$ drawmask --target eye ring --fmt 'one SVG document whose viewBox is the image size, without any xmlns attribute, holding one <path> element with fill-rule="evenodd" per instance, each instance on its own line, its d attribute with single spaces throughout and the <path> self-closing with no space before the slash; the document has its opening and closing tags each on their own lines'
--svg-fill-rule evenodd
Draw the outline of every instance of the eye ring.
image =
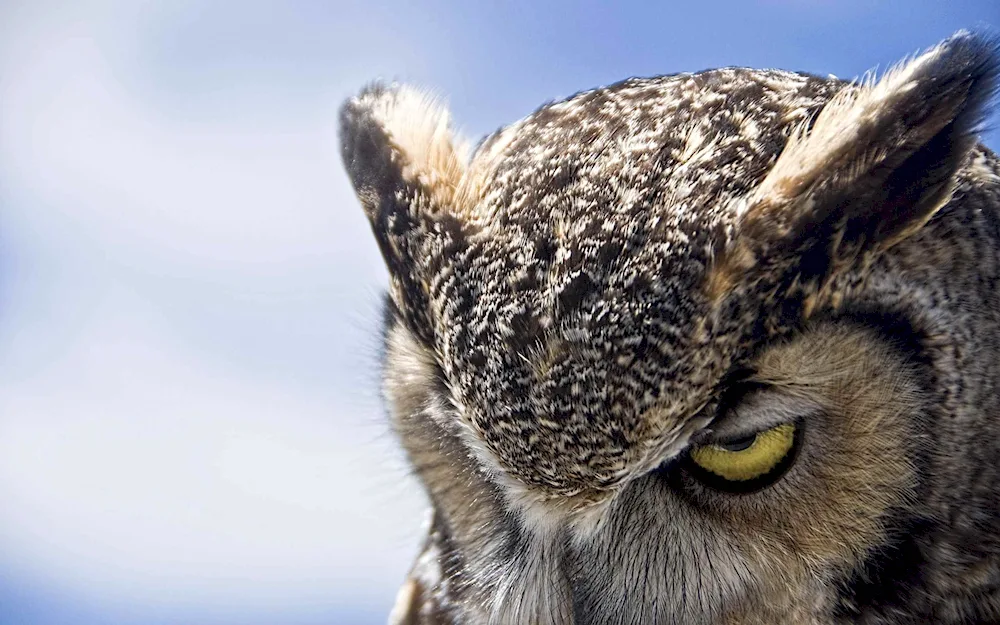
<svg viewBox="0 0 1000 625">
<path fill-rule="evenodd" d="M 687 464 L 692 474 L 705 484 L 717 489 L 730 492 L 749 492 L 768 486 L 780 478 L 794 461 L 801 436 L 801 427 L 794 423 L 787 423 L 737 439 L 710 443 L 693 448 L 687 453 Z"/>
</svg>

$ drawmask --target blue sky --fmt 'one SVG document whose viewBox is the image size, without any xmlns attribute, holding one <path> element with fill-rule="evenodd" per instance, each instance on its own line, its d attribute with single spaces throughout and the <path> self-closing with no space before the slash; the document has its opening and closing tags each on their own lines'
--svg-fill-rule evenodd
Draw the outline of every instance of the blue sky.
<svg viewBox="0 0 1000 625">
<path fill-rule="evenodd" d="M 376 76 L 411 81 L 446 95 L 458 126 L 474 138 L 521 117 L 545 101 L 626 77 L 736 65 L 795 69 L 850 78 L 910 55 L 963 27 L 1000 27 L 1000 7 L 995 0 L 897 3 L 806 1 L 669 3 L 611 2 L 235 2 L 17 1 L 0 3 L 0 380 L 0 622 L 6 624 L 296 624 L 382 622 L 417 543 L 425 506 L 382 421 L 375 388 L 377 298 L 386 275 L 343 172 L 336 142 L 336 109 L 342 99 Z M 985 143 L 1000 148 L 996 115 Z"/>
</svg>

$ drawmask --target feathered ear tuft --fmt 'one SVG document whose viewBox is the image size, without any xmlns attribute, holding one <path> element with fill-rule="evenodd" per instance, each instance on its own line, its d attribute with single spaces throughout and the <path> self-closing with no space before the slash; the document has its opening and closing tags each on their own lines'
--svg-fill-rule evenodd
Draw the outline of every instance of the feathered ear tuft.
<svg viewBox="0 0 1000 625">
<path fill-rule="evenodd" d="M 434 268 L 440 265 L 442 250 L 454 251 L 464 240 L 460 206 L 455 206 L 458 188 L 465 173 L 468 149 L 465 142 L 453 135 L 448 111 L 427 94 L 406 86 L 390 86 L 378 83 L 370 86 L 342 106 L 340 113 L 340 131 L 342 155 L 349 176 L 369 220 L 390 274 L 392 297 L 408 324 L 422 338 L 430 342 L 432 334 L 428 308 Z"/>
<path fill-rule="evenodd" d="M 782 265 L 795 269 L 796 275 L 783 280 L 820 292 L 825 282 L 864 255 L 882 251 L 918 230 L 951 198 L 957 172 L 975 144 L 977 132 L 996 89 L 1000 63 L 1000 41 L 987 36 L 960 32 L 919 56 L 894 68 L 879 81 L 848 85 L 824 107 L 808 129 L 805 125 L 794 132 L 769 174 L 745 202 L 734 244 L 720 259 L 715 284 L 732 283 L 733 273 Z"/>
<path fill-rule="evenodd" d="M 467 143 L 455 136 L 451 128 L 449 112 L 431 94 L 406 86 L 375 83 L 344 104 L 340 113 L 342 154 L 350 176 L 360 195 L 366 187 L 378 188 L 402 184 L 417 187 L 434 198 L 437 203 L 448 206 L 464 174 L 469 150 Z M 372 207 L 366 204 L 365 209 L 370 212 Z"/>
</svg>

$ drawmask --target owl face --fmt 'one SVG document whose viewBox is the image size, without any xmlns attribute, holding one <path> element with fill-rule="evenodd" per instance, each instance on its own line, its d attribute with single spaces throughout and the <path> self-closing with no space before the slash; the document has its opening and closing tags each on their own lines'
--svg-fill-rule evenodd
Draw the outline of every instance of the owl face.
<svg viewBox="0 0 1000 625">
<path fill-rule="evenodd" d="M 997 76 L 996 45 L 984 38 L 961 33 L 872 84 L 858 85 L 777 71 L 727 70 L 627 81 L 552 104 L 481 142 L 472 155 L 449 130 L 447 113 L 424 95 L 404 87 L 371 86 L 341 110 L 344 160 L 390 272 L 382 385 L 392 422 L 434 508 L 428 537 L 393 616 L 400 623 L 826 623 L 948 609 L 960 619 L 1000 606 L 930 598 L 931 566 L 908 571 L 929 558 L 925 545 L 942 527 L 944 464 L 961 441 L 942 430 L 942 369 L 955 364 L 955 317 L 967 321 L 975 312 L 935 296 L 969 255 L 968 246 L 948 244 L 956 226 L 1000 209 L 996 159 L 975 146 L 974 133 Z M 994 583 L 979 560 L 980 584 Z M 928 249 L 942 261 L 928 267 Z"/>
</svg>

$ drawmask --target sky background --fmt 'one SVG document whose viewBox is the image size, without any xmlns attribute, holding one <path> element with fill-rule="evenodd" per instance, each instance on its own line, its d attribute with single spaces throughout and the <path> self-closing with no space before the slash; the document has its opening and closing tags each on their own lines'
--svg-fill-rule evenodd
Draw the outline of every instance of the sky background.
<svg viewBox="0 0 1000 625">
<path fill-rule="evenodd" d="M 4 625 L 94 624 L 287 625 L 382 623 L 418 543 L 426 502 L 408 475 L 381 414 L 376 389 L 378 301 L 386 273 L 339 161 L 336 110 L 341 101 L 376 76 L 414 82 L 447 96 L 459 128 L 475 138 L 523 116 L 545 101 L 623 78 L 734 65 L 787 68 L 850 78 L 918 51 L 961 28 L 1000 27 L 1000 4 L 995 0 L 934 2 L 810 1 L 732 2 L 268 2 L 0 0 L 0 622 Z M 997 115 L 985 143 L 1000 148 Z"/>
</svg>

